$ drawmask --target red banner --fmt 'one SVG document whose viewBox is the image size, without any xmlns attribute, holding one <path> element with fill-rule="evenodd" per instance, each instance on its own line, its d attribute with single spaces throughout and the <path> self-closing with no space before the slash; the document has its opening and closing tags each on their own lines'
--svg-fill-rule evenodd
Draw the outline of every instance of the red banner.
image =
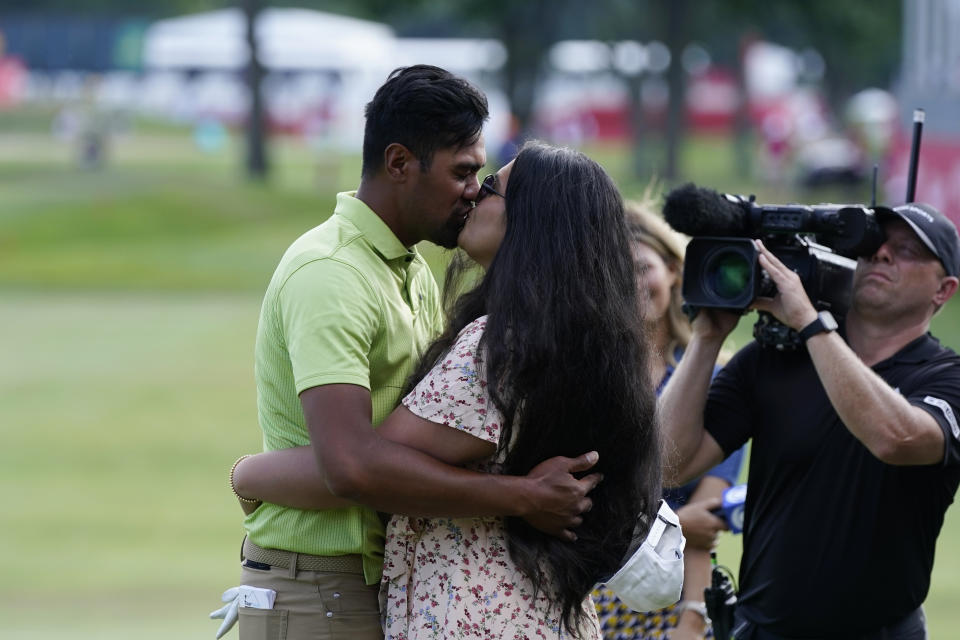
<svg viewBox="0 0 960 640">
<path fill-rule="evenodd" d="M 938 138 L 925 134 L 921 141 L 915 197 L 917 201 L 926 202 L 936 207 L 960 227 L 960 139 Z M 899 205 L 905 201 L 911 142 L 907 135 L 901 135 L 894 141 L 889 158 L 889 173 L 884 185 L 887 201 L 882 204 Z"/>
</svg>

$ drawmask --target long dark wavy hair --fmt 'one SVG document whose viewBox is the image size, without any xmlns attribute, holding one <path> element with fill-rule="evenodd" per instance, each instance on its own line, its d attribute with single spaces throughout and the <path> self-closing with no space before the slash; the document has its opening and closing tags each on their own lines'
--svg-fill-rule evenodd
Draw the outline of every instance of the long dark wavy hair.
<svg viewBox="0 0 960 640">
<path fill-rule="evenodd" d="M 574 457 L 596 449 L 603 480 L 592 493 L 593 508 L 585 514 L 574 544 L 538 532 L 519 517 L 505 519 L 511 557 L 538 589 L 549 585 L 561 604 L 563 623 L 569 631 L 579 627 L 583 601 L 595 584 L 611 576 L 621 565 L 626 552 L 647 533 L 661 495 L 660 444 L 634 269 L 622 199 L 611 179 L 598 164 L 578 151 L 533 142 L 522 146 L 506 185 L 506 234 L 483 279 L 452 306 L 447 331 L 429 348 L 413 378 L 420 379 L 451 347 L 461 329 L 481 315 L 489 315 L 481 344 L 490 397 L 504 417 L 499 449 L 505 456 L 504 473 L 523 475 L 545 459 L 559 455 Z"/>
</svg>

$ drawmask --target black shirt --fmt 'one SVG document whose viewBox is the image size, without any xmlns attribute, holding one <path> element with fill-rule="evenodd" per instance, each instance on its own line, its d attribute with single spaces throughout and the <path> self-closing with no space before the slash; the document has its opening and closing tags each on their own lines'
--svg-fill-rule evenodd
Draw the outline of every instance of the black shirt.
<svg viewBox="0 0 960 640">
<path fill-rule="evenodd" d="M 752 437 L 739 601 L 747 618 L 779 635 L 810 638 L 847 637 L 895 622 L 922 604 L 929 588 L 936 539 L 960 479 L 960 358 L 928 334 L 915 340 L 872 369 L 910 402 L 931 414 L 944 431 L 946 447 L 943 463 L 923 466 L 892 466 L 879 461 L 846 429 L 835 412 L 805 350 L 785 354 L 750 343 L 716 376 L 709 392 L 704 425 L 728 456 Z"/>
</svg>

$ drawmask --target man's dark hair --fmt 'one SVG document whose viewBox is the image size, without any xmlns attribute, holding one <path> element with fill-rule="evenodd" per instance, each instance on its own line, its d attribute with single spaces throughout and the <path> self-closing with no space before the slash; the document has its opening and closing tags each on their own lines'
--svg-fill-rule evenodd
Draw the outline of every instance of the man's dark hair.
<svg viewBox="0 0 960 640">
<path fill-rule="evenodd" d="M 383 166 L 383 152 L 389 144 L 398 143 L 408 148 L 418 159 L 423 170 L 428 170 L 434 154 L 438 149 L 463 147 L 476 141 L 488 116 L 487 98 L 473 85 L 443 69 L 428 64 L 395 69 L 365 108 L 366 121 L 363 146 L 362 176 L 371 176 Z"/>
<path fill-rule="evenodd" d="M 507 183 L 505 205 L 506 233 L 481 283 L 455 303 L 446 332 L 428 349 L 414 377 L 420 379 L 451 348 L 462 328 L 485 313 L 489 316 L 480 343 L 489 394 L 504 418 L 498 448 L 505 454 L 503 474 L 525 475 L 540 462 L 557 455 L 575 457 L 593 449 L 600 454 L 596 468 L 605 478 L 592 492 L 593 508 L 585 514 L 574 544 L 540 533 L 518 517 L 505 519 L 510 552 L 518 567 L 561 606 L 563 625 L 574 630 L 583 614 L 582 603 L 595 584 L 612 576 L 619 568 L 629 547 L 645 537 L 656 513 L 661 492 L 661 449 L 639 295 L 622 200 L 612 180 L 597 163 L 577 151 L 528 142 L 518 153 Z"/>
</svg>

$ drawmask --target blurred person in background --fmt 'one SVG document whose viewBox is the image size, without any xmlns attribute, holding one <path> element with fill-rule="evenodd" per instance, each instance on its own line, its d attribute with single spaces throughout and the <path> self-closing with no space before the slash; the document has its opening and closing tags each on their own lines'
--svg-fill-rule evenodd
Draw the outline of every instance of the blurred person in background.
<svg viewBox="0 0 960 640">
<path fill-rule="evenodd" d="M 487 178 L 457 242 L 486 271 L 479 284 L 456 301 L 447 330 L 428 350 L 401 405 L 378 427 L 377 435 L 464 468 L 491 474 L 525 474 L 548 458 L 586 450 L 600 453 L 595 469 L 604 479 L 591 493 L 592 507 L 575 529 L 576 539 L 563 540 L 536 530 L 517 517 L 448 517 L 471 512 L 469 505 L 443 510 L 420 506 L 395 510 L 388 526 L 381 599 L 386 638 L 571 638 L 601 640 L 602 634 L 590 593 L 596 583 L 616 572 L 636 537 L 644 538 L 657 510 L 660 494 L 660 451 L 653 390 L 641 306 L 648 303 L 636 285 L 636 271 L 619 191 L 601 167 L 580 152 L 527 142 L 514 161 Z M 291 474 L 303 454 L 289 448 L 246 459 L 235 471 L 238 493 L 307 508 L 323 508 L 331 498 L 315 465 L 300 476 Z M 456 281 L 457 262 L 448 278 Z"/>
<path fill-rule="evenodd" d="M 606 640 L 638 640 L 669 637 L 674 640 L 713 637 L 707 618 L 704 601 L 704 590 L 709 584 L 711 570 L 709 552 L 715 545 L 719 531 L 727 528 L 723 520 L 709 511 L 720 506 L 723 491 L 737 481 L 744 453 L 741 449 L 701 477 L 680 487 L 664 489 L 664 497 L 679 517 L 687 542 L 684 560 L 684 588 L 681 602 L 656 612 L 635 612 L 619 601 L 610 589 L 601 586 L 593 593 Z M 656 382 L 657 395 L 663 389 L 683 355 L 691 336 L 690 322 L 682 307 L 681 287 L 685 241 L 655 212 L 653 198 L 648 194 L 642 200 L 627 203 L 626 207 L 630 242 L 637 270 L 640 295 L 646 301 L 644 321 L 652 349 L 650 361 L 651 380 Z"/>
<path fill-rule="evenodd" d="M 376 511 L 429 515 L 518 516 L 548 534 L 569 537 L 599 476 L 574 477 L 594 463 L 596 455 L 551 459 L 511 476 L 470 471 L 379 435 L 374 429 L 392 412 L 419 357 L 443 329 L 439 293 L 430 269 L 414 245 L 423 240 L 452 248 L 481 191 L 476 172 L 486 163 L 482 126 L 488 115 L 486 98 L 472 85 L 437 67 L 421 65 L 395 70 L 367 106 L 361 178 L 358 191 L 339 194 L 333 216 L 295 241 L 283 256 L 268 287 L 262 307 L 255 350 L 259 418 L 266 450 L 295 450 L 283 468 L 296 490 L 324 489 L 325 502 L 304 504 L 242 499 L 247 512 L 242 558 L 242 585 L 277 592 L 270 608 L 239 607 L 240 638 L 382 638 L 378 597 L 383 561 L 384 525 Z M 211 615 L 229 616 L 229 607 Z"/>
</svg>

